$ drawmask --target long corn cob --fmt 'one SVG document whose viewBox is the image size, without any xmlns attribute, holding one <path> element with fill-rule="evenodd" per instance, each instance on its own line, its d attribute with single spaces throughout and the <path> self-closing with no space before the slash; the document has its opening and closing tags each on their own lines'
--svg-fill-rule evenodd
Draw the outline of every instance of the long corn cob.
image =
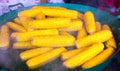
<svg viewBox="0 0 120 71">
<path fill-rule="evenodd" d="M 110 39 L 111 37 L 112 39 L 112 35 L 113 36 L 111 31 L 109 30 L 102 30 L 100 31 L 95 33 L 87 36 L 83 38 L 79 39 L 77 39 L 75 43 L 76 43 L 77 48 L 84 47 L 90 45 L 94 43 L 100 42 L 104 42 Z"/>
<path fill-rule="evenodd" d="M 32 69 L 36 68 L 45 64 L 53 60 L 54 60 L 60 56 L 62 52 L 66 51 L 67 50 L 63 47 L 59 47 L 61 48 L 57 48 L 48 52 L 43 54 L 30 59 L 26 62 L 29 68 Z"/>
<path fill-rule="evenodd" d="M 17 32 L 26 32 L 27 30 L 22 26 L 18 24 L 12 22 L 8 22 L 6 25 L 13 30 Z"/>
<path fill-rule="evenodd" d="M 84 20 L 87 32 L 90 34 L 94 33 L 96 30 L 95 23 L 94 14 L 92 12 L 88 11 L 86 12 L 85 12 L 84 16 Z"/>
<path fill-rule="evenodd" d="M 82 29 L 78 31 L 77 38 L 78 39 L 82 38 L 86 36 L 87 36 L 87 32 L 86 32 L 85 28 L 82 28 Z"/>
<path fill-rule="evenodd" d="M 16 41 L 28 41 L 32 39 L 33 37 L 43 35 L 58 35 L 59 33 L 57 29 L 49 29 L 45 30 L 39 30 L 26 32 L 20 33 L 18 32 L 12 33 L 11 37 L 16 39 Z"/>
<path fill-rule="evenodd" d="M 101 43 L 96 43 L 98 44 L 93 44 L 92 46 L 88 47 L 89 48 L 81 52 L 67 60 L 63 63 L 67 68 L 73 68 L 77 67 L 81 65 L 92 58 L 98 54 L 102 51 L 103 51 L 104 47 L 105 46 Z"/>
<path fill-rule="evenodd" d="M 109 47 L 107 48 L 98 55 L 84 63 L 82 66 L 82 68 L 89 68 L 99 64 L 103 62 L 109 58 L 115 51 L 113 48 Z"/>
<path fill-rule="evenodd" d="M 21 22 L 19 18 L 17 16 L 14 20 L 14 22 L 21 25 Z"/>
<path fill-rule="evenodd" d="M 48 47 L 42 47 L 40 48 L 35 48 L 30 50 L 26 50 L 26 51 L 20 53 L 20 58 L 23 60 L 27 60 L 31 58 L 39 55 L 47 52 L 53 49 L 54 48 Z"/>
<path fill-rule="evenodd" d="M 41 20 L 36 20 L 29 22 L 29 26 L 32 28 L 37 29 L 50 29 L 53 28 L 51 29 L 56 28 L 62 28 L 70 26 L 71 22 L 71 19 L 67 18 L 49 18 Z"/>
<path fill-rule="evenodd" d="M 101 24 L 100 22 L 97 22 L 95 23 L 96 27 L 96 32 L 100 31 L 102 29 Z"/>
</svg>

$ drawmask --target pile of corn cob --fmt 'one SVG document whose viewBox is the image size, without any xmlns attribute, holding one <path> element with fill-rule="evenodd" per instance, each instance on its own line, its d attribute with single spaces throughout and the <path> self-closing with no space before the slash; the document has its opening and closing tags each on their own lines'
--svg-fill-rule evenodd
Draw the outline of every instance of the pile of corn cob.
<svg viewBox="0 0 120 71">
<path fill-rule="evenodd" d="M 15 18 L 13 22 L 8 22 L 4 25 L 1 26 L 0 41 L 0 49 L 8 49 L 11 40 L 10 37 L 14 40 L 13 47 L 15 49 L 24 49 L 25 51 L 20 53 L 20 56 L 21 60 L 26 61 L 26 63 L 30 69 L 34 69 L 41 66 L 46 64 L 51 61 L 59 57 L 61 57 L 62 62 L 63 60 L 63 65 L 67 68 L 75 68 L 79 66 L 80 66 L 84 69 L 85 68 L 89 68 L 101 63 L 108 59 L 115 51 L 117 47 L 113 36 L 109 26 L 105 24 L 106 25 L 101 25 L 101 23 L 95 20 L 94 14 L 92 12 L 88 11 L 83 14 L 77 11 L 64 8 L 60 7 L 48 6 L 35 6 L 30 9 L 22 11 L 18 13 L 18 17 Z M 77 36 L 75 36 L 69 33 L 70 32 L 76 32 L 77 30 Z M 66 50 L 70 47 L 68 46 L 73 46 L 76 48 L 71 50 Z M 9 31 L 9 27 L 12 31 L 13 30 L 11 34 Z"/>
</svg>

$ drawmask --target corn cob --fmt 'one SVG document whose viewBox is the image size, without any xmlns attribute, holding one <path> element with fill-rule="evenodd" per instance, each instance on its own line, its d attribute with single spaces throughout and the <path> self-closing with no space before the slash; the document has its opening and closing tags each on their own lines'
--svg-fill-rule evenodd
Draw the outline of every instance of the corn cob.
<svg viewBox="0 0 120 71">
<path fill-rule="evenodd" d="M 16 41 L 27 41 L 32 40 L 30 39 L 36 36 L 45 35 L 58 35 L 59 33 L 57 29 L 48 29 L 46 30 L 39 30 L 26 32 L 20 33 L 18 32 L 12 33 L 11 37 L 16 39 Z"/>
<path fill-rule="evenodd" d="M 53 28 L 51 29 L 56 28 L 62 28 L 70 26 L 71 22 L 72 21 L 68 18 L 49 18 L 41 20 L 36 20 L 29 22 L 29 26 L 32 28 L 37 29 L 50 29 Z"/>
<path fill-rule="evenodd" d="M 92 12 L 88 11 L 89 12 L 85 12 L 84 17 L 85 26 L 88 33 L 91 34 L 95 32 L 96 30 L 95 23 L 94 14 Z"/>
<path fill-rule="evenodd" d="M 12 22 L 8 22 L 6 25 L 13 30 L 17 32 L 26 32 L 26 29 L 22 26 Z"/>
<path fill-rule="evenodd" d="M 103 51 L 104 47 L 105 46 L 101 43 L 95 43 L 97 44 L 93 44 L 92 46 L 86 48 L 89 48 L 81 52 L 67 60 L 63 63 L 67 68 L 73 68 L 77 67 L 81 65 L 92 58 L 98 54 L 102 51 Z"/>
<path fill-rule="evenodd" d="M 111 30 L 109 26 L 106 24 L 105 23 L 102 27 L 102 30 Z"/>
<path fill-rule="evenodd" d="M 52 36 L 43 36 L 35 37 L 33 38 L 31 43 L 32 43 L 33 46 L 47 46 L 50 47 L 48 46 L 54 47 L 67 46 L 73 46 L 74 44 L 75 38 L 73 36 L 63 35 L 54 35 Z"/>
<path fill-rule="evenodd" d="M 26 62 L 29 68 L 32 69 L 36 68 L 45 64 L 53 60 L 54 60 L 60 56 L 62 52 L 66 51 L 67 50 L 63 47 L 59 47 L 61 48 L 57 48 L 55 49 L 50 51 L 43 54 L 30 59 Z"/>
<path fill-rule="evenodd" d="M 0 40 L 0 49 L 1 49 L 5 50 L 9 48 L 10 41 L 9 32 L 9 27 L 8 29 L 7 25 L 2 25 L 1 27 Z"/>
<path fill-rule="evenodd" d="M 16 42 L 14 43 L 13 44 L 13 48 L 16 49 L 25 49 L 36 48 L 32 46 L 30 42 Z"/>
<path fill-rule="evenodd" d="M 75 43 L 76 43 L 77 48 L 88 46 L 94 43 L 100 42 L 104 42 L 108 40 L 113 36 L 111 31 L 109 30 L 102 30 L 100 31 L 95 33 L 87 36 L 83 38 L 79 39 L 77 39 Z"/>
<path fill-rule="evenodd" d="M 45 15 L 43 13 L 39 13 L 36 17 L 37 20 L 45 19 Z"/>
<path fill-rule="evenodd" d="M 71 25 L 65 28 L 61 28 L 58 30 L 63 31 L 77 31 L 81 29 L 82 29 L 82 21 L 80 20 L 73 20 Z"/>
<path fill-rule="evenodd" d="M 86 49 L 87 48 L 78 48 L 80 49 L 76 49 L 64 52 L 61 54 L 61 58 L 62 60 L 66 60 L 73 57 L 74 56 Z"/>
<path fill-rule="evenodd" d="M 85 28 L 82 28 L 82 29 L 78 31 L 77 38 L 78 39 L 82 38 L 86 36 L 87 36 L 87 32 L 86 32 Z"/>
<path fill-rule="evenodd" d="M 39 55 L 47 52 L 53 49 L 54 48 L 48 47 L 42 47 L 40 48 L 35 48 L 30 50 L 26 50 L 26 51 L 20 53 L 20 58 L 23 60 L 27 60 L 31 58 Z"/>
<path fill-rule="evenodd" d="M 84 63 L 82 66 L 82 68 L 89 68 L 99 64 L 103 62 L 109 58 L 115 51 L 113 48 L 109 47 L 107 48 L 98 55 Z"/>
<path fill-rule="evenodd" d="M 101 23 L 99 22 L 97 22 L 95 23 L 96 27 L 96 32 L 100 31 L 101 29 Z"/>
<path fill-rule="evenodd" d="M 19 18 L 18 17 L 14 19 L 14 22 L 21 25 L 21 22 Z"/>
</svg>

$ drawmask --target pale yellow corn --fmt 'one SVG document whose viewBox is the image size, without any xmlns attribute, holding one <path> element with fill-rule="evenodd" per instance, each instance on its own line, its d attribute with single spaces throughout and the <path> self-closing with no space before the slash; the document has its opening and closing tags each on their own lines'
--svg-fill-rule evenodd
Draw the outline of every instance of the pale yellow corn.
<svg viewBox="0 0 120 71">
<path fill-rule="evenodd" d="M 48 46 L 55 47 L 68 46 L 73 46 L 74 44 L 75 38 L 73 36 L 63 35 L 55 35 L 51 36 L 44 36 L 34 37 L 31 43 L 32 43 L 33 46 Z"/>
<path fill-rule="evenodd" d="M 85 28 L 82 28 L 82 29 L 78 31 L 77 38 L 78 39 L 82 38 L 88 35 L 87 34 L 87 33 Z"/>
<path fill-rule="evenodd" d="M 99 22 L 97 22 L 95 23 L 96 27 L 96 32 L 100 31 L 102 28 L 101 27 L 101 23 Z"/>
<path fill-rule="evenodd" d="M 21 25 L 21 22 L 19 18 L 17 16 L 14 20 L 14 22 Z"/>
<path fill-rule="evenodd" d="M 70 26 L 63 28 L 58 29 L 61 31 L 76 31 L 81 30 L 83 25 L 81 24 L 83 24 L 81 20 L 73 20 Z"/>
<path fill-rule="evenodd" d="M 93 44 L 92 46 L 86 48 L 89 48 L 81 52 L 76 55 L 65 61 L 64 62 L 63 64 L 68 68 L 73 68 L 77 67 L 81 65 L 92 58 L 98 54 L 103 51 L 104 47 L 105 46 L 101 43 L 95 43 L 97 44 Z"/>
<path fill-rule="evenodd" d="M 26 32 L 27 30 L 22 26 L 18 24 L 11 22 L 6 23 L 6 25 L 11 29 L 17 32 Z"/>
<path fill-rule="evenodd" d="M 75 43 L 76 43 L 77 48 L 88 46 L 95 43 L 100 42 L 104 42 L 108 40 L 113 37 L 112 32 L 109 30 L 102 30 L 100 31 L 95 33 L 87 36 L 83 38 L 77 39 Z"/>
<path fill-rule="evenodd" d="M 88 48 L 79 48 L 77 49 L 71 50 L 64 52 L 61 54 L 61 58 L 62 60 L 66 60 L 72 57 L 85 50 L 86 49 Z"/>
<path fill-rule="evenodd" d="M 28 50 L 25 51 L 20 53 L 20 58 L 23 60 L 27 60 L 31 58 L 39 55 L 47 52 L 53 49 L 54 48 L 48 47 L 43 47 L 39 48 L 36 48 Z"/>
<path fill-rule="evenodd" d="M 42 13 L 39 13 L 36 17 L 37 20 L 45 19 L 45 15 L 41 12 Z"/>
<path fill-rule="evenodd" d="M 16 39 L 16 41 L 28 41 L 32 39 L 33 37 L 43 35 L 58 35 L 59 33 L 57 29 L 47 29 L 45 30 L 39 30 L 26 32 L 21 32 L 23 33 L 16 32 L 11 34 L 11 37 Z"/>
<path fill-rule="evenodd" d="M 91 34 L 95 32 L 96 30 L 95 21 L 94 14 L 92 12 L 88 11 L 86 13 L 85 11 L 84 18 L 85 26 L 88 33 Z"/>
<path fill-rule="evenodd" d="M 67 50 L 63 47 L 58 47 L 60 48 L 57 48 L 48 52 L 45 53 L 37 56 L 30 59 L 26 62 L 29 68 L 32 69 L 39 67 L 46 64 L 46 63 L 50 62 L 54 60 L 60 56 L 62 52 L 66 51 Z"/>
<path fill-rule="evenodd" d="M 36 20 L 29 22 L 29 26 L 34 29 L 50 29 L 53 28 L 51 29 L 56 28 L 62 28 L 70 26 L 71 22 L 71 19 L 67 18 L 48 18 L 46 19 L 40 20 Z"/>
<path fill-rule="evenodd" d="M 84 63 L 82 66 L 82 68 L 89 68 L 99 64 L 103 62 L 109 58 L 115 51 L 113 48 L 109 47 L 107 48 L 98 55 Z"/>
</svg>

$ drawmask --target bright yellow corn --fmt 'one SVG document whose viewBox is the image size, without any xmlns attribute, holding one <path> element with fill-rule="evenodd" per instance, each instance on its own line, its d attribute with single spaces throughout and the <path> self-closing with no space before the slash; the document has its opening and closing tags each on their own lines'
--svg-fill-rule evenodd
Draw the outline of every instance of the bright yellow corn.
<svg viewBox="0 0 120 71">
<path fill-rule="evenodd" d="M 63 31 L 77 31 L 81 29 L 82 29 L 82 25 L 83 27 L 82 22 L 81 20 L 73 20 L 70 26 L 69 26 L 65 28 L 61 28 L 58 30 Z"/>
<path fill-rule="evenodd" d="M 32 39 L 33 37 L 43 35 L 58 35 L 59 33 L 57 29 L 49 29 L 45 30 L 39 30 L 26 32 L 20 33 L 18 32 L 12 33 L 11 37 L 16 39 L 16 41 L 28 41 Z"/>
<path fill-rule="evenodd" d="M 62 53 L 61 58 L 62 60 L 66 60 L 76 55 L 82 51 L 86 49 L 87 48 L 78 48 L 80 49 L 76 49 L 68 51 Z"/>
<path fill-rule="evenodd" d="M 96 27 L 96 32 L 100 31 L 101 29 L 101 23 L 99 22 L 97 22 L 95 23 Z"/>
<path fill-rule="evenodd" d="M 57 48 L 48 52 L 47 52 L 43 54 L 30 59 L 26 62 L 29 68 L 32 69 L 36 68 L 45 64 L 52 61 L 53 60 L 54 60 L 60 56 L 62 52 L 66 51 L 67 50 L 63 47 L 58 47 L 60 48 Z"/>
<path fill-rule="evenodd" d="M 21 25 L 21 22 L 19 18 L 18 17 L 14 19 L 14 22 Z"/>
<path fill-rule="evenodd" d="M 23 60 L 27 60 L 31 58 L 39 55 L 47 52 L 53 49 L 54 48 L 48 47 L 43 47 L 39 48 L 36 48 L 28 50 L 25 51 L 20 53 L 20 58 Z"/>
<path fill-rule="evenodd" d="M 36 20 L 29 22 L 29 26 L 32 28 L 37 29 L 50 29 L 53 28 L 51 29 L 56 28 L 62 28 L 70 26 L 71 22 L 71 19 L 67 18 L 49 18 L 41 20 Z"/>
<path fill-rule="evenodd" d="M 84 16 L 84 20 L 87 32 L 90 34 L 94 33 L 96 30 L 95 23 L 94 14 L 92 12 L 88 11 L 86 12 L 85 12 Z"/>
<path fill-rule="evenodd" d="M 37 20 L 45 19 L 45 15 L 41 12 L 42 13 L 39 13 L 36 17 Z"/>
<path fill-rule="evenodd" d="M 89 68 L 99 64 L 103 62 L 109 58 L 115 51 L 113 48 L 109 47 L 107 48 L 98 55 L 84 63 L 82 66 L 82 68 Z"/>
<path fill-rule="evenodd" d="M 78 39 L 82 38 L 88 35 L 87 34 L 87 33 L 85 28 L 82 28 L 82 29 L 78 31 L 77 38 Z"/>
<path fill-rule="evenodd" d="M 101 43 L 96 43 L 98 44 L 94 44 L 91 46 L 86 48 L 89 48 L 81 52 L 67 60 L 63 63 L 67 68 L 73 68 L 77 67 L 81 65 L 92 58 L 98 54 L 102 51 L 103 51 L 104 47 L 105 46 Z"/>
<path fill-rule="evenodd" d="M 113 36 L 111 31 L 109 30 L 102 30 L 100 31 L 95 33 L 87 36 L 83 38 L 77 39 L 75 43 L 76 43 L 77 48 L 88 46 L 94 43 L 100 42 L 104 42 L 110 39 L 111 37 L 112 39 L 112 35 Z"/>
<path fill-rule="evenodd" d="M 31 43 L 32 43 L 33 46 L 48 46 L 55 47 L 68 46 L 73 46 L 74 44 L 75 38 L 73 36 L 63 35 L 55 35 L 51 36 L 44 36 L 34 37 Z"/>
<path fill-rule="evenodd" d="M 6 25 L 13 30 L 17 32 L 26 32 L 27 30 L 22 26 L 18 24 L 12 22 L 8 22 Z"/>
</svg>

